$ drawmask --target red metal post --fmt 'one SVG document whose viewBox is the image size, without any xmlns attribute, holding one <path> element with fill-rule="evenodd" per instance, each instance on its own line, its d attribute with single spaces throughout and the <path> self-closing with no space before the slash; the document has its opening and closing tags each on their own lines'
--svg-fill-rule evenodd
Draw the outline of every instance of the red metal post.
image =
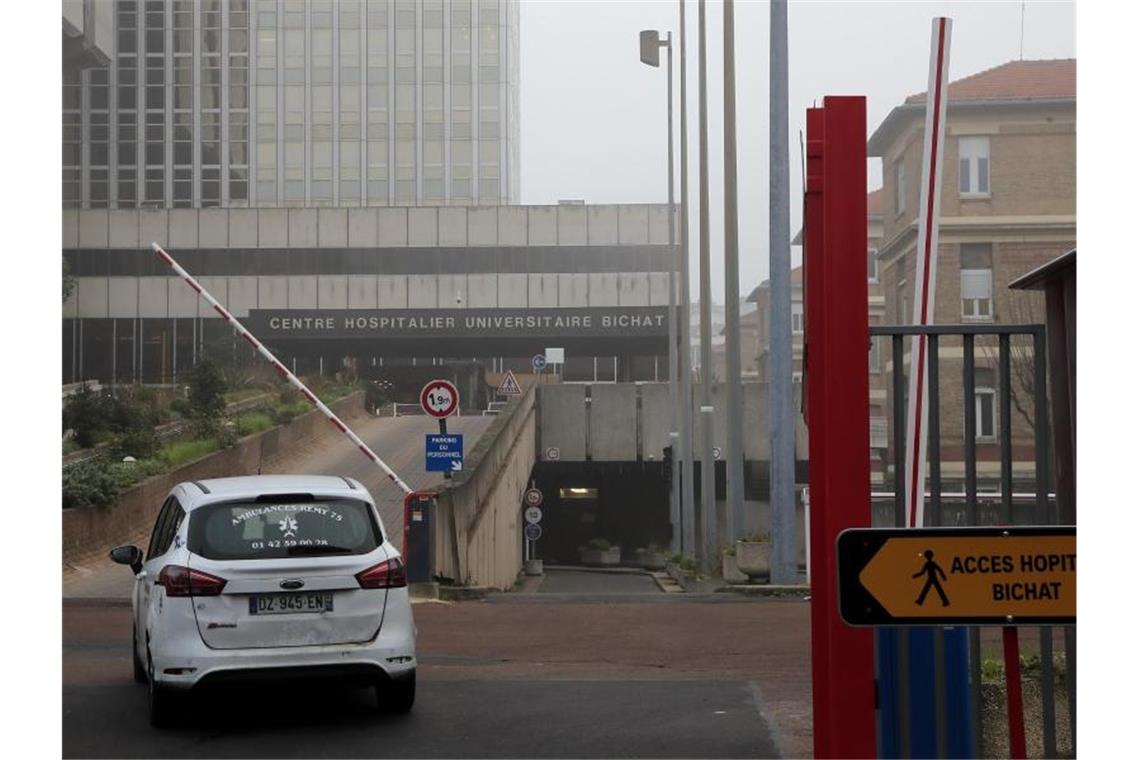
<svg viewBox="0 0 1140 760">
<path fill-rule="evenodd" d="M 1026 758 L 1026 747 L 1019 650 L 1018 629 L 1014 626 L 1004 626 L 1003 631 L 1003 644 L 1009 730 L 1010 757 L 1017 760 Z"/>
<path fill-rule="evenodd" d="M 868 298 L 866 282 L 867 230 L 866 191 L 866 130 L 865 97 L 825 97 L 824 107 L 807 110 L 807 182 L 805 208 L 806 305 L 805 344 L 810 469 L 812 593 L 811 610 L 814 756 L 819 757 L 876 757 L 873 643 L 871 630 L 850 628 L 839 618 L 836 540 L 841 529 L 871 525 L 868 381 Z"/>
</svg>

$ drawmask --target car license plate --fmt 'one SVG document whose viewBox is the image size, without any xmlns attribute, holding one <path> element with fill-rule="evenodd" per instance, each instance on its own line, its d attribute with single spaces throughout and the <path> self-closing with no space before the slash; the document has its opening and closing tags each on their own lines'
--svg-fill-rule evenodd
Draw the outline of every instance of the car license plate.
<svg viewBox="0 0 1140 760">
<path fill-rule="evenodd" d="M 269 594 L 254 595 L 249 598 L 249 611 L 251 615 L 330 612 L 334 610 L 333 594 L 329 592 Z"/>
</svg>

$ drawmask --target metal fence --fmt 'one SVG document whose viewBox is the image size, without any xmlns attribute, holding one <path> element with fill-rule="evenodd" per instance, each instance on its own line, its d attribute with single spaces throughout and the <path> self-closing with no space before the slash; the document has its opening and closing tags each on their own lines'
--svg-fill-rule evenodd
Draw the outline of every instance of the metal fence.
<svg viewBox="0 0 1140 760">
<path fill-rule="evenodd" d="M 1028 336 L 1032 341 L 1034 476 L 1031 517 L 1036 525 L 1057 524 L 1056 504 L 1050 493 L 1050 445 L 1047 407 L 1045 326 L 1039 325 L 958 324 L 925 326 L 914 325 L 870 326 L 871 340 L 887 336 L 892 342 L 893 454 L 895 483 L 901 486 L 906 454 L 906 379 L 904 373 L 904 337 L 927 335 L 930 414 L 927 445 L 929 489 L 926 527 L 942 526 L 944 503 L 939 381 L 940 347 L 946 339 L 962 340 L 963 437 L 964 480 L 961 496 L 964 501 L 964 522 L 955 519 L 958 524 L 979 525 L 978 457 L 975 400 L 976 339 L 994 336 L 998 342 L 998 378 L 997 389 L 1000 484 L 996 495 L 998 523 L 1008 525 L 1015 524 L 1014 504 L 1026 498 L 1014 492 L 1011 363 L 1011 337 Z M 1053 663 L 1054 627 L 1039 627 L 1041 710 L 1043 753 L 1046 758 L 1058 757 L 1056 706 Z M 969 628 L 969 683 L 972 694 L 974 757 L 983 757 L 983 725 L 981 711 L 981 652 L 982 628 Z M 1065 626 L 1063 630 L 1070 752 L 1075 754 L 1076 738 L 1076 626 Z M 905 488 L 894 488 L 894 525 L 907 526 Z M 942 628 L 935 633 L 941 641 Z"/>
</svg>

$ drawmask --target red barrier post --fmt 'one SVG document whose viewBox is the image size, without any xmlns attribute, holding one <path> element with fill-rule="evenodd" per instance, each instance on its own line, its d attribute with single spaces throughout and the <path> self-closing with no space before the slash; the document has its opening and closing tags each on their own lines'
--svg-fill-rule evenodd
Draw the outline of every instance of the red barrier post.
<svg viewBox="0 0 1140 760">
<path fill-rule="evenodd" d="M 826 97 L 823 107 L 807 110 L 807 183 L 805 203 L 805 274 L 806 278 L 805 371 L 809 436 L 812 588 L 811 611 L 814 755 L 818 757 L 876 757 L 873 645 L 871 630 L 850 628 L 839 617 L 836 540 L 841 529 L 871 525 L 868 381 L 868 297 L 866 281 L 867 231 L 866 190 L 866 122 L 864 97 Z"/>
<path fill-rule="evenodd" d="M 1003 626 L 1003 642 L 1009 734 L 1010 757 L 1014 760 L 1024 760 L 1026 756 L 1026 747 L 1019 650 L 1018 630 L 1016 626 Z"/>
</svg>

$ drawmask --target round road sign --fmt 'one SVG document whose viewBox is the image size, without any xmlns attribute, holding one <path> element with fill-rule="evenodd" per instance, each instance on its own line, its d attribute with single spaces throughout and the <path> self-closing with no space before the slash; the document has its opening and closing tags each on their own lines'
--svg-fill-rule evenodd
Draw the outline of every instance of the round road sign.
<svg viewBox="0 0 1140 760">
<path fill-rule="evenodd" d="M 532 366 L 537 371 L 543 370 L 547 364 L 547 360 L 543 354 L 537 354 L 532 357 Z"/>
<path fill-rule="evenodd" d="M 439 419 L 446 418 L 455 412 L 459 403 L 459 392 L 455 385 L 449 381 L 442 379 L 435 379 L 426 384 L 420 393 L 420 404 L 426 414 Z"/>
<path fill-rule="evenodd" d="M 529 507 L 538 507 L 542 505 L 544 499 L 543 494 L 538 488 L 528 488 L 524 495 L 524 503 Z"/>
<path fill-rule="evenodd" d="M 556 447 L 549 447 L 545 450 L 546 460 L 551 461 L 558 461 L 560 458 L 560 449 Z"/>
<path fill-rule="evenodd" d="M 540 525 L 536 524 L 528 524 L 525 529 L 526 538 L 532 541 L 538 540 L 542 534 L 542 529 Z"/>
<path fill-rule="evenodd" d="M 524 516 L 527 523 L 531 524 L 535 524 L 541 521 L 543 513 L 539 507 L 531 506 L 524 511 Z"/>
<path fill-rule="evenodd" d="M 719 460 L 722 458 L 722 451 L 720 447 L 714 446 L 713 449 L 713 453 L 714 459 Z"/>
</svg>

